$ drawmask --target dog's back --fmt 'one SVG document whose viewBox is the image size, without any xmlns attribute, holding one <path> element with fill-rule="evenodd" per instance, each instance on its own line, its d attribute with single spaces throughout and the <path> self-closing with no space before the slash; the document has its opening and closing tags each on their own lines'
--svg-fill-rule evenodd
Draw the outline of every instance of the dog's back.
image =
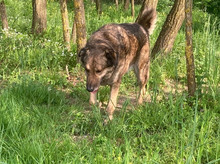
<svg viewBox="0 0 220 164">
<path fill-rule="evenodd" d="M 145 9 L 142 13 L 137 22 L 135 23 L 112 24 L 108 24 L 101 27 L 100 29 L 93 33 L 87 43 L 88 48 L 89 47 L 98 46 L 105 46 L 110 47 L 115 50 L 114 51 L 120 55 L 121 54 L 122 56 L 127 55 L 131 48 L 138 47 L 137 51 L 144 45 L 149 43 L 149 36 L 153 31 L 155 26 L 156 20 L 156 11 L 152 9 L 148 10 L 149 9 Z"/>
</svg>

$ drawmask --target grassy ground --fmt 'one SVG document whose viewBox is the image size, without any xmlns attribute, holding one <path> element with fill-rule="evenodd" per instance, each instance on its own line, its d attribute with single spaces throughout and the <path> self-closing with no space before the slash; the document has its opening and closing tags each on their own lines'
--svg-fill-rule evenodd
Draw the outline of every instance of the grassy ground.
<svg viewBox="0 0 220 164">
<path fill-rule="evenodd" d="M 8 33 L 0 30 L 0 164 L 31 163 L 165 163 L 219 163 L 220 158 L 220 53 L 219 20 L 194 8 L 194 50 L 196 69 L 197 91 L 195 99 L 190 100 L 187 98 L 186 85 L 184 49 L 184 28 L 182 28 L 176 40 L 172 53 L 165 57 L 159 57 L 151 64 L 151 76 L 148 87 L 148 95 L 149 101 L 140 106 L 135 106 L 129 96 L 136 97 L 137 87 L 132 71 L 124 77 L 120 90 L 120 105 L 113 121 L 103 126 L 103 121 L 106 117 L 105 111 L 97 108 L 90 109 L 88 103 L 89 96 L 85 88 L 85 79 L 83 71 L 77 63 L 75 54 L 76 48 L 74 44 L 71 52 L 67 52 L 62 42 L 62 29 L 59 5 L 56 1 L 48 0 L 48 29 L 43 37 L 34 37 L 30 34 L 31 20 L 31 1 L 6 0 L 10 29 Z M 125 12 L 117 11 L 112 4 L 105 4 L 100 20 L 96 13 L 94 4 L 86 3 L 87 32 L 88 36 L 100 26 L 110 22 L 133 22 L 130 11 Z M 155 42 L 167 13 L 170 7 L 168 1 L 162 1 L 158 7 L 159 16 L 156 30 L 151 37 L 151 44 Z M 108 99 L 109 87 L 102 87 L 99 94 L 99 100 L 105 104 Z M 66 65 L 68 66 L 72 80 L 67 80 Z M 71 23 L 73 15 L 70 11 L 69 15 Z M 136 14 L 140 8 L 137 4 L 136 9 Z M 71 0 L 69 10 L 71 11 Z"/>
</svg>

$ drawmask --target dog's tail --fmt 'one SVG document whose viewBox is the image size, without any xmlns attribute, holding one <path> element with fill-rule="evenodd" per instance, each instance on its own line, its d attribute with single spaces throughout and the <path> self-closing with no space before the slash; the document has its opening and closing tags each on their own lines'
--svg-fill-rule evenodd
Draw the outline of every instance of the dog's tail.
<svg viewBox="0 0 220 164">
<path fill-rule="evenodd" d="M 150 35 L 152 34 L 156 24 L 157 16 L 156 10 L 154 9 L 145 8 L 140 16 L 138 16 L 137 20 L 136 18 L 136 23 L 140 24 Z"/>
</svg>

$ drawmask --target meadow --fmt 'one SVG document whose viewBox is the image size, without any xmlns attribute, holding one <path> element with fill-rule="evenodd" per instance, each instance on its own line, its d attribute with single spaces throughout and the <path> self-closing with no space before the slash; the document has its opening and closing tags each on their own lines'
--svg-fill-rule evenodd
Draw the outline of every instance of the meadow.
<svg viewBox="0 0 220 164">
<path fill-rule="evenodd" d="M 146 163 L 152 164 L 159 163 L 216 164 L 220 162 L 220 35 L 220 19 L 195 7 L 193 11 L 193 45 L 196 69 L 196 75 L 197 89 L 195 98 L 188 98 L 186 84 L 185 41 L 184 25 L 180 30 L 171 53 L 166 56 L 158 55 L 157 59 L 151 63 L 150 78 L 147 88 L 148 101 L 140 106 L 136 106 L 133 101 L 137 95 L 138 87 L 133 73 L 129 72 L 123 79 L 120 90 L 119 105 L 113 120 L 106 125 L 102 123 L 108 115 L 97 107 L 89 108 L 89 95 L 85 88 L 85 75 L 76 58 L 76 45 L 72 44 L 70 53 L 64 46 L 59 1 L 53 0 L 48 0 L 47 11 L 48 26 L 44 36 L 35 36 L 31 35 L 32 11 L 31 1 L 19 0 L 6 0 L 6 4 L 10 31 L 0 31 L 0 164 L 63 163 L 104 163 Z M 130 10 L 124 12 L 121 5 L 118 11 L 112 3 L 104 1 L 102 16 L 98 16 L 94 5 L 85 0 L 87 36 L 105 24 L 113 22 L 117 23 L 134 22 L 135 19 L 131 17 Z M 156 29 L 150 38 L 152 47 L 155 42 L 172 4 L 169 0 L 165 0 L 158 3 L 158 20 Z M 103 104 L 103 109 L 109 97 L 109 87 L 102 87 L 99 92 L 98 98 Z M 68 4 L 70 26 L 73 22 L 73 4 L 70 0 Z M 135 5 L 136 16 L 141 6 Z M 66 70 L 67 65 L 70 75 L 70 80 Z"/>
</svg>

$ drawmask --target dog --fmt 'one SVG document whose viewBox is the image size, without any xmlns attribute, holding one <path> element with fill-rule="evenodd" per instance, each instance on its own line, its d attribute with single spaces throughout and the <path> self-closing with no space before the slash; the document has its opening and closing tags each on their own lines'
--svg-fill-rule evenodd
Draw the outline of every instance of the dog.
<svg viewBox="0 0 220 164">
<path fill-rule="evenodd" d="M 138 104 L 141 104 L 143 101 L 143 97 L 145 93 L 145 87 L 147 82 L 149 78 L 150 60 L 150 51 L 149 36 L 153 31 L 155 26 L 156 20 L 157 15 L 155 9 L 145 9 L 140 17 L 136 23 L 110 24 L 105 25 L 92 34 L 88 40 L 84 48 L 82 48 L 78 54 L 78 57 L 81 63 L 85 70 L 86 76 L 86 88 L 90 93 L 90 97 L 89 104 L 97 104 L 97 91 L 101 85 L 110 85 L 110 96 L 108 104 L 106 109 L 108 114 L 109 119 L 112 120 L 114 111 L 117 104 L 117 98 L 122 77 L 130 68 L 133 68 L 139 84 L 140 89 L 138 99 Z"/>
</svg>

